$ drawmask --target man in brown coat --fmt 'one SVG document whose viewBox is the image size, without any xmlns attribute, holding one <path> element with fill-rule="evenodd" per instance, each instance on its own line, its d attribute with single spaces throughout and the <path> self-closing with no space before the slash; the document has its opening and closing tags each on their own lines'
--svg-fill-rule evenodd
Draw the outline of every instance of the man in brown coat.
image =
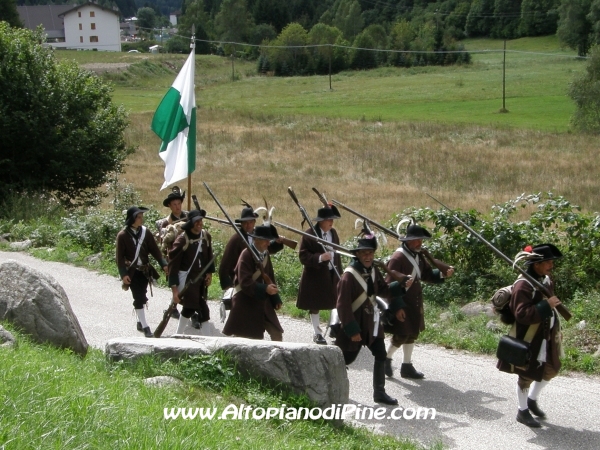
<svg viewBox="0 0 600 450">
<path fill-rule="evenodd" d="M 454 269 L 450 267 L 444 275 L 437 268 L 433 269 L 421 254 L 422 240 L 431 238 L 431 234 L 424 228 L 416 224 L 409 224 L 406 234 L 401 240 L 403 245 L 397 249 L 387 264 L 388 269 L 407 275 L 411 275 L 412 283 L 407 289 L 404 299 L 406 306 L 406 320 L 402 322 L 395 322 L 393 326 L 393 336 L 387 350 L 386 369 L 386 376 L 393 377 L 392 357 L 401 345 L 403 349 L 403 361 L 400 372 L 402 378 L 422 379 L 425 375 L 415 369 L 411 360 L 415 341 L 418 337 L 420 332 L 425 329 L 422 286 L 421 281 L 433 283 L 440 283 L 453 275 Z M 388 275 L 387 282 L 393 279 Z"/>
<path fill-rule="evenodd" d="M 516 420 L 530 427 L 540 428 L 540 424 L 531 414 L 541 418 L 546 416 L 536 403 L 541 390 L 558 374 L 561 366 L 561 340 L 560 323 L 555 308 L 562 303 L 556 296 L 546 297 L 532 286 L 528 280 L 520 277 L 513 285 L 509 307 L 515 321 L 509 335 L 521 340 L 530 339 L 531 362 L 525 367 L 516 367 L 500 360 L 496 366 L 503 372 L 518 374 L 517 388 L 518 410 Z M 554 267 L 554 261 L 563 255 L 552 243 L 526 247 L 517 257 L 526 261 L 527 273 L 548 287 L 549 292 L 553 292 L 554 285 L 549 277 Z"/>
<path fill-rule="evenodd" d="M 265 330 L 269 333 L 272 341 L 282 341 L 283 330 L 280 324 L 275 311 L 281 308 L 282 303 L 278 291 L 268 249 L 270 242 L 279 238 L 277 231 L 273 225 L 256 226 L 250 235 L 253 239 L 252 245 L 262 259 L 262 263 L 257 262 L 247 247 L 242 251 L 235 269 L 234 285 L 235 293 L 233 297 L 231 311 L 223 330 L 225 335 L 257 339 L 263 339 Z M 265 273 L 269 279 L 268 281 L 262 277 L 259 264 L 262 264 Z"/>
<path fill-rule="evenodd" d="M 247 247 L 237 232 L 234 232 L 225 247 L 219 268 L 219 279 L 222 290 L 231 289 L 234 285 L 235 268 L 242 251 Z M 240 219 L 235 219 L 235 222 L 240 224 L 240 230 L 246 241 L 252 244 L 253 240 L 251 235 L 255 229 L 256 219 L 259 216 L 249 204 L 242 211 Z M 268 250 L 270 254 L 274 254 L 283 249 L 283 243 L 274 241 L 269 243 Z"/>
<path fill-rule="evenodd" d="M 133 304 L 137 317 L 137 329 L 144 333 L 146 337 L 154 337 L 145 318 L 144 307 L 148 300 L 147 295 L 147 288 L 152 279 L 158 279 L 159 275 L 149 261 L 149 253 L 154 257 L 168 275 L 168 266 L 153 236 L 143 224 L 143 213 L 149 209 L 132 205 L 127 211 L 125 228 L 118 233 L 116 240 L 116 261 L 124 290 L 130 289 L 134 300 Z"/>
<path fill-rule="evenodd" d="M 184 334 L 186 326 L 191 325 L 191 318 L 193 314 L 197 313 L 200 326 L 210 319 L 210 312 L 207 304 L 206 291 L 212 280 L 212 275 L 215 271 L 214 264 L 206 270 L 204 279 L 190 286 L 186 292 L 183 299 L 179 298 L 179 293 L 188 281 L 196 277 L 211 260 L 213 255 L 210 234 L 203 227 L 203 220 L 207 214 L 204 210 L 193 210 L 188 215 L 186 222 L 182 227 L 183 231 L 176 239 L 169 253 L 169 285 L 171 286 L 174 302 L 182 304 L 177 334 Z"/>
<path fill-rule="evenodd" d="M 336 305 L 338 277 L 342 272 L 340 255 L 331 251 L 324 251 L 323 244 L 304 236 L 300 242 L 299 258 L 303 266 L 296 306 L 300 309 L 309 310 L 314 332 L 313 339 L 315 343 L 323 345 L 327 344 L 320 326 L 319 310 L 332 310 Z M 314 228 L 318 237 L 338 245 L 340 242 L 337 232 L 333 227 L 333 221 L 340 218 L 340 214 L 335 206 L 320 208 L 316 218 L 312 220 L 317 223 Z M 312 228 L 305 230 L 307 234 L 315 235 Z"/>
<path fill-rule="evenodd" d="M 403 289 L 397 281 L 387 284 L 379 271 L 373 264 L 377 242 L 374 235 L 365 235 L 358 243 L 357 247 L 353 251 L 357 258 L 345 269 L 338 286 L 337 309 L 343 330 L 337 335 L 336 344 L 342 350 L 346 365 L 351 364 L 357 357 L 362 346 L 366 346 L 374 356 L 373 383 L 374 392 L 373 397 L 375 402 L 393 405 L 399 404 L 397 400 L 389 396 L 385 391 L 385 377 L 384 368 L 386 357 L 383 328 L 380 324 L 379 315 L 379 310 L 376 303 L 376 296 L 387 298 L 389 303 L 389 311 L 393 313 L 398 321 L 404 321 L 404 303 L 402 299 Z"/>
<path fill-rule="evenodd" d="M 157 239 L 165 256 L 167 256 L 177 236 L 175 232 L 173 232 L 173 236 L 165 236 L 168 227 L 173 224 L 179 222 L 187 217 L 187 212 L 182 209 L 182 205 L 185 198 L 185 192 L 182 192 L 178 186 L 174 186 L 169 194 L 163 201 L 163 205 L 171 210 L 171 212 L 167 217 L 156 221 L 156 225 L 158 229 L 158 235 Z M 176 307 L 170 316 L 175 319 L 179 319 L 180 315 Z"/>
</svg>

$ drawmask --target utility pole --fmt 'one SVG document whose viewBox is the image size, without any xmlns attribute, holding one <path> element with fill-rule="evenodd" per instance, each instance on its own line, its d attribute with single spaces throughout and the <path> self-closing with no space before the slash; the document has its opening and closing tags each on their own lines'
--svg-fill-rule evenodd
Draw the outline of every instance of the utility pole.
<svg viewBox="0 0 600 450">
<path fill-rule="evenodd" d="M 506 54 L 506 40 L 504 40 L 503 61 L 502 82 L 502 108 L 498 111 L 501 113 L 507 113 L 510 112 L 506 109 L 505 104 L 505 76 Z"/>
</svg>

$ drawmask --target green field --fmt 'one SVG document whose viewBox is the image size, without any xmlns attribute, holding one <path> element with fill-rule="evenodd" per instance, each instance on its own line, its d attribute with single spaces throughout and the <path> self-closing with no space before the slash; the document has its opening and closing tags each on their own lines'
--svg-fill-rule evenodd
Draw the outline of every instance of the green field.
<svg viewBox="0 0 600 450">
<path fill-rule="evenodd" d="M 517 39 L 508 43 L 506 58 L 506 107 L 510 113 L 501 114 L 502 96 L 502 41 L 487 39 L 468 40 L 463 43 L 472 53 L 472 64 L 466 66 L 397 68 L 386 67 L 368 71 L 348 71 L 333 75 L 331 91 L 328 76 L 294 77 L 289 78 L 256 76 L 255 62 L 235 60 L 234 66 L 237 81 L 231 82 L 232 68 L 231 60 L 215 56 L 198 56 L 196 70 L 197 101 L 199 108 L 212 108 L 277 115 L 305 115 L 356 120 L 404 121 L 475 124 L 563 132 L 567 131 L 574 105 L 567 95 L 568 86 L 576 74 L 583 70 L 585 62 L 577 59 L 574 51 L 561 49 L 555 37 Z M 114 99 L 134 113 L 153 111 L 184 61 L 185 55 L 123 54 L 91 52 L 64 52 L 57 52 L 60 58 L 76 59 L 80 64 L 119 62 L 133 63 L 127 72 L 105 76 L 115 83 Z"/>
</svg>

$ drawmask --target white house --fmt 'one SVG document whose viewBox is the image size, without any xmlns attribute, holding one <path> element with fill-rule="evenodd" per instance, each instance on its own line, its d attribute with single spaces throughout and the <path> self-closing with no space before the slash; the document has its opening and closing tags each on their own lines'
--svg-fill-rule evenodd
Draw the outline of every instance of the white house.
<svg viewBox="0 0 600 450">
<path fill-rule="evenodd" d="M 47 35 L 47 43 L 54 47 L 61 48 L 94 49 L 101 51 L 121 51 L 119 11 L 100 6 L 91 2 L 80 5 L 54 5 L 18 6 L 17 11 L 25 27 L 32 30 L 42 25 Z"/>
<path fill-rule="evenodd" d="M 89 3 L 75 6 L 71 9 L 58 16 L 63 18 L 65 34 L 65 47 L 69 48 L 88 49 L 96 49 L 99 51 L 121 51 L 121 47 L 119 13 L 115 10 L 103 7 L 94 3 Z"/>
</svg>

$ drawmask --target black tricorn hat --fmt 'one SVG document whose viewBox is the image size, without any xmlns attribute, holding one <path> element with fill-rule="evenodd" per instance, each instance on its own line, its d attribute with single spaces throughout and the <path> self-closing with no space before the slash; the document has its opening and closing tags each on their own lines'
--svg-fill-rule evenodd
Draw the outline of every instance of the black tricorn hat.
<svg viewBox="0 0 600 450">
<path fill-rule="evenodd" d="M 523 250 L 535 254 L 525 262 L 526 265 L 530 265 L 535 263 L 557 259 L 563 256 L 559 249 L 553 244 L 546 243 L 544 244 L 539 244 L 530 248 L 528 246 Z"/>
<path fill-rule="evenodd" d="M 240 218 L 235 219 L 235 222 L 239 223 L 242 222 L 246 221 L 255 220 L 259 215 L 253 211 L 255 210 L 250 206 L 246 206 L 248 207 L 243 208 Z"/>
<path fill-rule="evenodd" d="M 279 239 L 279 236 L 275 226 L 271 225 L 261 225 L 255 227 L 253 233 L 247 233 L 255 239 L 274 240 Z"/>
<path fill-rule="evenodd" d="M 194 224 L 194 223 L 205 218 L 206 216 L 206 211 L 201 209 L 202 210 L 193 210 L 189 212 L 186 218 L 186 222 L 180 227 L 184 230 L 190 231 Z"/>
<path fill-rule="evenodd" d="M 171 193 L 168 194 L 167 198 L 165 198 L 163 202 L 163 206 L 168 207 L 171 201 L 177 199 L 181 200 L 182 201 L 182 203 L 185 198 L 185 192 L 182 192 L 178 186 L 173 186 Z"/>
<path fill-rule="evenodd" d="M 139 213 L 143 213 L 149 210 L 148 208 L 135 206 L 132 206 L 127 210 L 126 215 L 126 220 L 125 222 L 126 226 L 131 226 L 134 222 L 136 217 Z"/>
<path fill-rule="evenodd" d="M 398 238 L 401 241 L 408 241 L 420 239 L 428 239 L 433 236 L 424 228 L 419 225 L 415 224 L 411 224 L 407 227 L 406 236 Z"/>
<path fill-rule="evenodd" d="M 341 217 L 339 211 L 335 205 L 330 205 L 330 207 L 325 207 L 318 209 L 317 217 L 312 221 L 319 222 L 324 220 L 333 219 L 340 219 Z"/>
<path fill-rule="evenodd" d="M 355 253 L 361 250 L 371 250 L 376 251 L 378 246 L 376 236 L 371 234 L 372 235 L 365 235 L 357 241 L 357 246 L 353 249 L 349 252 Z"/>
</svg>

